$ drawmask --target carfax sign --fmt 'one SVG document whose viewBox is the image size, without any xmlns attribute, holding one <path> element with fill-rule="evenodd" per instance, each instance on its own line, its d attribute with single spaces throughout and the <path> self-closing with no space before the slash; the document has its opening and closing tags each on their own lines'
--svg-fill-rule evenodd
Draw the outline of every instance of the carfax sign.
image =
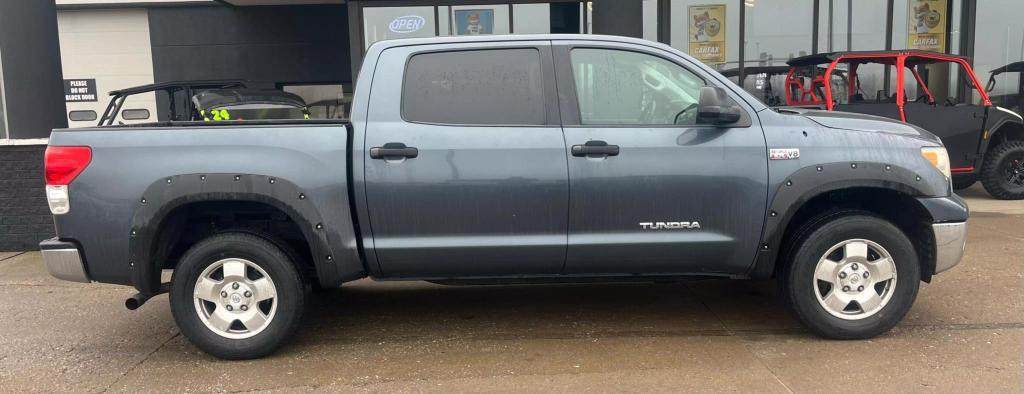
<svg viewBox="0 0 1024 394">
<path fill-rule="evenodd" d="M 947 0 L 910 0 L 908 4 L 908 48 L 940 52 L 945 52 Z"/>
<path fill-rule="evenodd" d="M 65 102 L 94 102 L 98 101 L 96 83 L 96 79 L 64 79 L 64 86 Z"/>
<path fill-rule="evenodd" d="M 726 12 L 726 5 L 722 4 L 715 5 L 701 5 L 689 6 L 687 24 L 689 28 L 689 55 L 707 64 L 720 64 L 726 62 L 726 32 L 725 28 Z"/>
</svg>

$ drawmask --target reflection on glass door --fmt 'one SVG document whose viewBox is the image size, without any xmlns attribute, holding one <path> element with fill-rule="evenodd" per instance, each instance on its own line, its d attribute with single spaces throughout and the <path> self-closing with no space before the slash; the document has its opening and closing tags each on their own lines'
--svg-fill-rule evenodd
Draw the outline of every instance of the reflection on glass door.
<svg viewBox="0 0 1024 394">
<path fill-rule="evenodd" d="M 720 69 L 737 67 L 739 58 L 739 8 L 734 1 L 720 0 L 716 1 L 700 0 L 670 0 L 670 45 L 705 63 Z"/>
<path fill-rule="evenodd" d="M 468 5 L 466 6 L 452 6 L 450 18 L 452 36 L 453 35 L 459 36 L 464 35 L 477 35 L 510 34 L 509 17 L 509 5 Z"/>
<path fill-rule="evenodd" d="M 810 54 L 812 42 L 813 0 L 762 0 L 754 2 L 745 2 L 746 17 L 745 55 L 745 66 L 758 65 L 762 66 L 783 65 L 789 59 Z"/>
<path fill-rule="evenodd" d="M 509 34 L 584 33 L 589 31 L 581 21 L 589 21 L 589 13 L 582 6 L 587 3 L 572 1 L 560 1 L 547 3 L 497 4 L 484 5 L 398 6 L 366 6 L 362 8 L 363 22 L 364 50 L 377 41 L 392 39 L 448 36 Z"/>
<path fill-rule="evenodd" d="M 552 32 L 551 13 L 551 4 L 542 3 L 540 4 L 513 4 L 513 30 L 515 34 L 544 34 Z"/>
<path fill-rule="evenodd" d="M 312 119 L 345 119 L 349 117 L 353 92 L 351 84 L 305 84 L 291 85 L 285 84 L 280 86 L 281 90 L 300 96 L 304 101 Z"/>
<path fill-rule="evenodd" d="M 436 36 L 437 28 L 433 6 L 422 6 L 418 7 L 367 7 L 363 9 L 364 39 L 365 39 L 364 48 L 367 48 L 375 42 L 390 39 L 409 38 L 432 37 Z"/>
</svg>

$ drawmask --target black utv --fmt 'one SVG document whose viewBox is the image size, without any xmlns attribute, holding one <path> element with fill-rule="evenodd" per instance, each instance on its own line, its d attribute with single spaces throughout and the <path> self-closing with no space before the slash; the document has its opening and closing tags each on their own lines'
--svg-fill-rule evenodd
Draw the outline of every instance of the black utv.
<svg viewBox="0 0 1024 394">
<path fill-rule="evenodd" d="M 1018 114 L 1024 114 L 1024 83 L 1024 79 L 1020 74 L 1024 73 L 1024 61 L 1008 64 L 992 70 L 987 84 L 986 89 L 992 102 L 996 105 L 1013 110 Z M 994 90 L 997 84 L 996 77 L 1004 73 L 1018 73 L 1018 79 L 1015 91 L 1009 91 L 1003 94 L 991 94 Z"/>
</svg>

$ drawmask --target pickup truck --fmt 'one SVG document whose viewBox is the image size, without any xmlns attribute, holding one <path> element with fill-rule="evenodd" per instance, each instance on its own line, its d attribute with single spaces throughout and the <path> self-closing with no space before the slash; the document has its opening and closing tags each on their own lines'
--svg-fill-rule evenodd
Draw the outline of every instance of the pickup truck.
<svg viewBox="0 0 1024 394">
<path fill-rule="evenodd" d="M 939 138 L 919 127 L 868 115 L 794 109 L 772 110 L 712 69 L 669 46 L 637 39 L 588 35 L 523 35 L 392 40 L 368 48 L 355 91 L 351 120 L 168 122 L 53 131 L 45 158 L 46 192 L 58 236 L 41 243 L 42 256 L 52 276 L 66 280 L 131 285 L 139 292 L 125 303 L 131 309 L 166 291 L 177 326 L 197 347 L 219 358 L 242 359 L 269 355 L 298 328 L 306 299 L 316 288 L 334 288 L 356 279 L 421 280 L 464 285 L 536 282 L 621 281 L 667 281 L 694 278 L 778 279 L 785 302 L 810 331 L 826 338 L 853 339 L 877 336 L 901 321 L 915 299 L 920 285 L 960 262 L 964 249 L 968 209 L 951 189 L 948 157 Z M 170 282 L 162 283 L 163 270 L 174 270 Z"/>
</svg>

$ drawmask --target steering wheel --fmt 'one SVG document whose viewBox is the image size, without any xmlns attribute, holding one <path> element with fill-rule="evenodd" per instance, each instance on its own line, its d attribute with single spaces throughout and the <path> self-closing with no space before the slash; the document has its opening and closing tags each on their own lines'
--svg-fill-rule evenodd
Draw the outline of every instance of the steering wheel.
<svg viewBox="0 0 1024 394">
<path fill-rule="evenodd" d="M 698 107 L 698 103 L 692 103 L 677 113 L 674 118 L 673 124 L 679 124 L 680 117 L 687 113 L 689 111 L 693 109 Z M 687 117 L 694 117 L 693 113 L 692 113 Z"/>
<path fill-rule="evenodd" d="M 662 91 L 665 87 L 665 82 L 655 76 L 648 70 L 644 70 L 641 77 L 642 82 L 649 88 L 654 91 Z"/>
</svg>

